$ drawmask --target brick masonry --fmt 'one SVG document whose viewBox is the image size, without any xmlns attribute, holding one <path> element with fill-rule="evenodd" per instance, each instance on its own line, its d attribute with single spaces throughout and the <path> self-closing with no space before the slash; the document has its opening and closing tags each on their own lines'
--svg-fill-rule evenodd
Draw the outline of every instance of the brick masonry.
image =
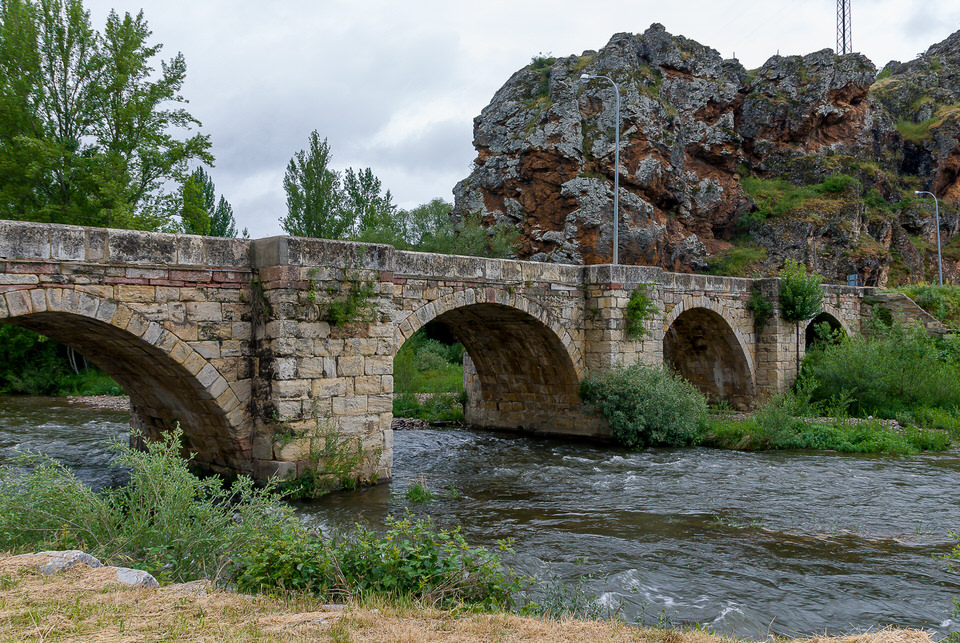
<svg viewBox="0 0 960 643">
<path fill-rule="evenodd" d="M 365 456 L 357 471 L 366 479 L 389 479 L 392 462 L 393 355 L 412 334 L 431 321 L 442 322 L 466 347 L 467 418 L 478 425 L 547 434 L 605 437 L 609 430 L 583 407 L 576 392 L 584 373 L 618 364 L 668 362 L 709 396 L 743 407 L 791 382 L 796 370 L 798 329 L 776 315 L 777 281 L 678 274 L 641 266 L 576 266 L 402 252 L 387 246 L 288 237 L 242 240 L 0 221 L 0 320 L 30 328 L 76 348 L 120 382 L 130 395 L 134 422 L 151 438 L 179 422 L 200 465 L 215 471 L 239 471 L 260 478 L 301 473 L 315 462 L 331 439 L 361 445 Z M 828 286 L 824 319 L 850 333 L 858 333 L 867 289 Z M 632 339 L 625 332 L 624 310 L 637 287 L 644 288 L 658 310 L 645 321 L 646 336 Z M 756 285 L 774 305 L 774 316 L 758 336 L 746 303 Z M 351 299 L 360 306 L 344 324 L 333 321 Z"/>
</svg>

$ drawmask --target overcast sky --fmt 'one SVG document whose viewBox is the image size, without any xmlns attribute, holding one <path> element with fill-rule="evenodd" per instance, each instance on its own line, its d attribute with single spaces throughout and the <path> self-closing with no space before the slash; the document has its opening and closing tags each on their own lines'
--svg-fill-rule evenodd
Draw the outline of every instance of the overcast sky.
<svg viewBox="0 0 960 643">
<path fill-rule="evenodd" d="M 188 108 L 212 138 L 216 166 L 210 171 L 218 190 L 232 203 L 239 228 L 247 227 L 254 238 L 280 234 L 279 219 L 286 214 L 282 178 L 292 154 L 305 146 L 313 128 L 329 140 L 335 169 L 371 167 L 401 207 L 410 208 L 439 196 L 451 202 L 453 185 L 468 175 L 473 158 L 472 121 L 505 81 L 539 52 L 562 56 L 601 49 L 615 32 L 641 32 L 657 21 L 672 34 L 685 36 L 717 50 L 726 58 L 736 56 L 747 69 L 760 66 L 772 55 L 804 54 L 835 46 L 836 0 L 645 0 L 535 1 L 391 0 L 85 0 L 95 28 L 101 30 L 111 7 L 121 13 L 142 10 L 166 59 L 181 51 L 186 59 Z M 852 0 L 853 46 L 880 67 L 890 60 L 908 61 L 960 28 L 960 4 L 955 0 Z"/>
</svg>

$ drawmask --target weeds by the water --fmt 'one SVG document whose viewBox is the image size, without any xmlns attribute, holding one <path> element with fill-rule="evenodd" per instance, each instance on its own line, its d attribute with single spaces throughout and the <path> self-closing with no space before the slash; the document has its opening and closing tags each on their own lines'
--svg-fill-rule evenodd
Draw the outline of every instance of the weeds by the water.
<svg viewBox="0 0 960 643">
<path fill-rule="evenodd" d="M 389 519 L 385 535 L 360 526 L 329 539 L 303 527 L 271 487 L 257 488 L 249 478 L 240 477 L 228 487 L 215 477 L 201 479 L 190 473 L 188 460 L 181 457 L 179 429 L 160 442 L 148 444 L 145 453 L 117 444 L 118 461 L 131 472 L 128 486 L 96 493 L 81 484 L 69 469 L 41 456 L 22 456 L 0 469 L 0 550 L 31 551 L 54 549 L 83 549 L 109 564 L 145 569 L 163 582 L 203 578 L 234 582 L 245 591 L 300 591 L 331 599 L 379 596 L 420 601 L 433 605 L 466 605 L 484 609 L 510 609 L 516 593 L 529 581 L 503 564 L 502 556 L 512 554 L 508 541 L 499 543 L 496 552 L 468 545 L 457 529 L 437 529 L 429 520 Z M 421 482 L 422 492 L 433 495 Z"/>
<path fill-rule="evenodd" d="M 424 503 L 435 499 L 435 493 L 428 488 L 424 479 L 420 477 L 409 485 L 405 493 L 405 498 L 412 503 Z"/>
</svg>

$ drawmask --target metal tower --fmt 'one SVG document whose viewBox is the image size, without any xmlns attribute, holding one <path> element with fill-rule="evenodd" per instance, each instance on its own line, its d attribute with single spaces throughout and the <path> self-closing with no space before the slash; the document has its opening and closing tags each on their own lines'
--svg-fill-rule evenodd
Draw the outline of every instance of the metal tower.
<svg viewBox="0 0 960 643">
<path fill-rule="evenodd" d="M 850 6 L 852 0 L 837 0 L 837 23 L 836 54 L 845 54 L 852 53 L 852 26 Z"/>
</svg>

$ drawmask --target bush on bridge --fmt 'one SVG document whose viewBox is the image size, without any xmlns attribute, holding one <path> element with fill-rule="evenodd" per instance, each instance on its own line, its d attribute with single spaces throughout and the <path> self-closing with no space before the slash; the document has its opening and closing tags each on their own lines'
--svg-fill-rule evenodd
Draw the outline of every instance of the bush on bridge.
<svg viewBox="0 0 960 643">
<path fill-rule="evenodd" d="M 681 446 L 693 442 L 698 435 L 700 424 L 707 411 L 706 399 L 694 386 L 666 367 L 636 364 L 626 367 L 618 367 L 599 373 L 589 374 L 582 382 L 580 392 L 581 398 L 607 420 L 616 439 L 626 446 L 633 448 L 658 445 Z"/>
</svg>

